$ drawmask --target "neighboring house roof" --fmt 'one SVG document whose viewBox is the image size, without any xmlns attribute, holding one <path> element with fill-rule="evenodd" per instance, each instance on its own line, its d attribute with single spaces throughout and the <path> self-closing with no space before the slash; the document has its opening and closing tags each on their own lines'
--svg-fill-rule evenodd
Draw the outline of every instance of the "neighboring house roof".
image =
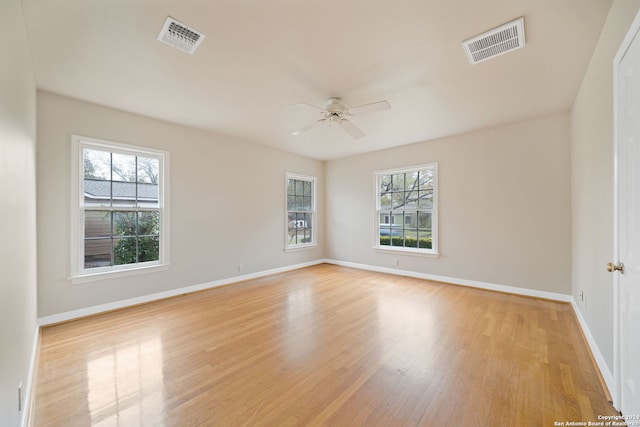
<svg viewBox="0 0 640 427">
<path fill-rule="evenodd" d="M 137 187 L 137 200 L 158 200 L 158 186 L 157 184 L 98 180 L 84 179 L 84 193 L 86 198 L 95 199 L 110 199 L 113 190 L 113 199 L 126 200 L 136 200 L 136 185 Z"/>
</svg>

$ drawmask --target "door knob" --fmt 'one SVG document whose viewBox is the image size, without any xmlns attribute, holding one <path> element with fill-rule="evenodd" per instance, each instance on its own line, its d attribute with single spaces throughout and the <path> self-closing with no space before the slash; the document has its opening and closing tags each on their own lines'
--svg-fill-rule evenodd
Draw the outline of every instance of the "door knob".
<svg viewBox="0 0 640 427">
<path fill-rule="evenodd" d="M 610 261 L 607 265 L 607 271 L 610 272 L 620 271 L 622 275 L 623 273 L 624 275 L 624 264 L 621 262 L 618 264 L 617 265 L 611 262 Z"/>
</svg>

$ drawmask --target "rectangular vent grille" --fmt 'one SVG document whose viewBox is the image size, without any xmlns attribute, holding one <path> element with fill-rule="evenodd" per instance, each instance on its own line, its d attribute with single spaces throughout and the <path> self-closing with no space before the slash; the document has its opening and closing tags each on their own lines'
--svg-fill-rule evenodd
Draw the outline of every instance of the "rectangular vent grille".
<svg viewBox="0 0 640 427">
<path fill-rule="evenodd" d="M 192 55 L 205 37 L 203 34 L 194 29 L 189 27 L 168 16 L 157 38 L 157 40 L 181 50 Z"/>
<path fill-rule="evenodd" d="M 463 47 L 468 59 L 471 64 L 475 64 L 503 54 L 524 47 L 525 43 L 524 28 L 524 18 L 521 17 L 513 21 L 462 42 Z"/>
</svg>

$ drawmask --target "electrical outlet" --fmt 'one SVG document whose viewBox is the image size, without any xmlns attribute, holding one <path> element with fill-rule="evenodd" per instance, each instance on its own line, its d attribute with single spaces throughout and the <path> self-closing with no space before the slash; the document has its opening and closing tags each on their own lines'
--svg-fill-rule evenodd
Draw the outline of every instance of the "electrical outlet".
<svg viewBox="0 0 640 427">
<path fill-rule="evenodd" d="M 21 412 L 23 407 L 23 401 L 22 386 L 22 382 L 20 382 L 18 386 L 18 411 Z"/>
<path fill-rule="evenodd" d="M 584 293 L 585 292 L 581 290 L 579 293 L 579 295 L 581 302 L 584 302 L 585 300 Z"/>
<path fill-rule="evenodd" d="M 240 273 L 244 271 L 244 265 L 242 264 L 238 264 L 237 267 L 237 271 L 240 272 Z"/>
<path fill-rule="evenodd" d="M 399 260 L 397 259 L 393 259 L 393 265 L 395 266 L 399 266 Z"/>
</svg>

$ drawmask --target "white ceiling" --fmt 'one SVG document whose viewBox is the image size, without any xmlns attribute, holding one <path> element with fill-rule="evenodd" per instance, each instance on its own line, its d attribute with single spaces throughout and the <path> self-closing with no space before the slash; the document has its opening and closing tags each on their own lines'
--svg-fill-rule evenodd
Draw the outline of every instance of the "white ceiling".
<svg viewBox="0 0 640 427">
<path fill-rule="evenodd" d="M 22 0 L 38 88 L 53 92 L 274 147 L 320 159 L 331 159 L 440 137 L 570 109 L 611 4 L 611 0 L 255 0 Z M 292 108 L 293 104 L 303 102 L 321 106 L 332 96 L 341 96 L 347 107 L 387 99 L 393 109 L 351 118 L 368 136 L 355 141 L 338 127 L 320 127 L 297 137 L 290 132 L 318 118 L 313 112 Z M 459 43 L 466 39 L 523 15 L 525 19 L 526 47 L 471 67 Z M 192 56 L 155 40 L 168 15 L 206 34 L 206 39 Z"/>
</svg>

